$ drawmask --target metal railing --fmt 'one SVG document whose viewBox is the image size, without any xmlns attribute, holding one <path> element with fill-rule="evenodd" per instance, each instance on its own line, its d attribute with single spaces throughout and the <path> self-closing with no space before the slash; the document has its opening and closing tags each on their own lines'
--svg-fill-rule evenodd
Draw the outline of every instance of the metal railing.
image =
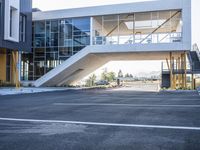
<svg viewBox="0 0 200 150">
<path fill-rule="evenodd" d="M 197 44 L 194 44 L 193 47 L 193 51 L 197 51 L 196 52 L 198 56 L 200 62 L 200 51 Z"/>
<path fill-rule="evenodd" d="M 200 72 L 200 67 L 199 67 L 197 62 L 193 62 L 191 63 L 187 62 L 186 65 L 186 69 L 188 73 L 196 72 Z M 176 73 L 183 73 L 184 71 L 184 69 L 180 69 L 179 66 L 176 64 L 178 63 L 173 63 L 172 68 L 173 68 L 173 72 Z M 168 67 L 168 66 L 166 62 L 162 62 L 162 72 L 169 72 L 170 70 Z M 180 66 L 182 68 L 184 68 L 184 64 L 181 65 L 183 66 Z"/>
<path fill-rule="evenodd" d="M 95 36 L 93 39 L 93 45 L 106 45 L 123 44 L 136 44 L 138 43 L 143 44 L 160 43 L 173 43 L 182 42 L 182 33 L 180 32 L 166 33 L 166 32 L 164 33 L 155 33 L 151 35 L 147 38 L 146 38 L 148 34 L 142 34 L 128 35 L 110 36 Z"/>
</svg>

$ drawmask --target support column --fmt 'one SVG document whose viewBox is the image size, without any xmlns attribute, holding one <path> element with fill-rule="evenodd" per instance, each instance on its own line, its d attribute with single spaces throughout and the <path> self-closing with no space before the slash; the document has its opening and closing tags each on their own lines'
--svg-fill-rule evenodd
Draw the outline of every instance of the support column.
<svg viewBox="0 0 200 150">
<path fill-rule="evenodd" d="M 173 82 L 174 84 L 173 79 L 173 67 L 172 56 L 172 52 L 170 52 L 170 85 L 171 89 L 175 89 L 174 88 Z"/>
<path fill-rule="evenodd" d="M 194 78 L 194 74 L 192 72 L 191 78 L 191 82 L 192 80 L 191 85 L 193 91 L 195 88 L 195 87 L 194 83 L 195 85 L 194 81 L 195 83 Z"/>
<path fill-rule="evenodd" d="M 187 61 L 186 63 L 187 59 L 186 61 L 187 53 L 185 51 L 184 56 L 184 87 L 187 88 Z"/>
<path fill-rule="evenodd" d="M 181 71 L 180 73 L 181 69 L 181 60 L 179 56 L 178 58 L 178 87 L 181 88 L 181 73 L 180 75 Z"/>
<path fill-rule="evenodd" d="M 0 84 L 4 84 L 2 83 L 6 81 L 6 49 L 0 49 Z"/>
<path fill-rule="evenodd" d="M 184 88 L 185 83 L 183 82 L 185 82 L 184 77 L 184 56 L 185 55 L 181 54 L 181 80 L 182 84 L 181 82 L 181 88 Z"/>
<path fill-rule="evenodd" d="M 173 68 L 172 66 L 173 72 L 173 89 L 176 89 L 176 76 L 175 63 L 175 59 L 173 55 L 172 60 Z"/>
<path fill-rule="evenodd" d="M 12 65 L 13 69 L 12 68 L 13 72 L 12 71 L 13 75 L 13 82 L 16 86 L 16 88 L 19 88 L 20 87 L 19 76 L 18 65 L 19 57 L 18 59 L 19 55 L 18 51 L 12 51 L 12 57 L 13 61 Z"/>
</svg>

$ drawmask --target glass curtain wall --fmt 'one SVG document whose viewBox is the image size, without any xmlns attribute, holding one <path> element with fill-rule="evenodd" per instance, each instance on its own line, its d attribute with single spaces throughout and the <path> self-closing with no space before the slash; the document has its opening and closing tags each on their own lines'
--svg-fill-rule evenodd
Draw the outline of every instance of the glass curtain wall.
<svg viewBox="0 0 200 150">
<path fill-rule="evenodd" d="M 53 20 L 37 21 L 33 23 L 33 52 L 34 74 L 34 80 L 38 79 L 39 78 L 73 55 L 75 54 L 85 47 L 85 46 L 90 45 L 90 20 L 89 16 L 84 18 L 75 18 L 65 19 Z"/>
<path fill-rule="evenodd" d="M 169 11 L 146 12 L 136 13 L 124 14 L 116 15 L 112 15 L 93 17 L 93 45 L 112 44 L 130 44 L 139 43 L 143 44 L 154 43 L 164 43 L 181 42 L 182 32 L 182 14 L 181 10 Z"/>
</svg>

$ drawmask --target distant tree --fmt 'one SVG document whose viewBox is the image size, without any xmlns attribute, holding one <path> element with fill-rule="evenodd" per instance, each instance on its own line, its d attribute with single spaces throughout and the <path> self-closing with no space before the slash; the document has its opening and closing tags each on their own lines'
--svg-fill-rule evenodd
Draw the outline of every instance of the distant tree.
<svg viewBox="0 0 200 150">
<path fill-rule="evenodd" d="M 101 80 L 106 80 L 107 81 L 108 80 L 107 75 L 107 71 L 103 71 L 105 72 L 102 72 L 101 76 Z"/>
<path fill-rule="evenodd" d="M 118 75 L 119 78 L 122 78 L 123 76 L 123 74 L 121 70 L 119 70 Z"/>
<path fill-rule="evenodd" d="M 95 85 L 96 78 L 97 78 L 95 74 L 91 75 L 86 81 L 86 86 L 90 87 Z"/>
<path fill-rule="evenodd" d="M 125 76 L 127 78 L 131 76 L 127 73 Z"/>
<path fill-rule="evenodd" d="M 116 76 L 114 72 L 110 72 L 104 71 L 101 75 L 101 80 L 105 80 L 109 82 L 111 82 L 115 80 L 116 78 Z"/>
<path fill-rule="evenodd" d="M 133 75 L 132 74 L 128 75 L 132 78 L 133 78 Z"/>
<path fill-rule="evenodd" d="M 108 72 L 107 75 L 108 82 L 111 82 L 115 80 L 116 78 L 116 74 L 113 72 Z"/>
</svg>

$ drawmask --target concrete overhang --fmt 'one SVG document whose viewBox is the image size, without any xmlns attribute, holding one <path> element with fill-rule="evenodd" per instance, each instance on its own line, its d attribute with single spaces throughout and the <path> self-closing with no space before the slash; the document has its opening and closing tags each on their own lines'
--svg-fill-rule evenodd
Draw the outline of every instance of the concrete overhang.
<svg viewBox="0 0 200 150">
<path fill-rule="evenodd" d="M 61 10 L 45 11 L 33 12 L 33 21 L 44 20 L 58 19 L 65 18 L 87 17 L 97 16 L 101 15 L 116 14 L 130 13 L 137 12 L 147 12 L 151 11 L 170 10 L 174 10 L 183 9 L 187 3 L 185 2 L 189 0 L 151 0 L 149 1 L 139 2 L 135 2 L 131 3 L 121 4 L 105 5 L 101 6 L 85 7 L 81 8 L 65 9 Z"/>
</svg>

